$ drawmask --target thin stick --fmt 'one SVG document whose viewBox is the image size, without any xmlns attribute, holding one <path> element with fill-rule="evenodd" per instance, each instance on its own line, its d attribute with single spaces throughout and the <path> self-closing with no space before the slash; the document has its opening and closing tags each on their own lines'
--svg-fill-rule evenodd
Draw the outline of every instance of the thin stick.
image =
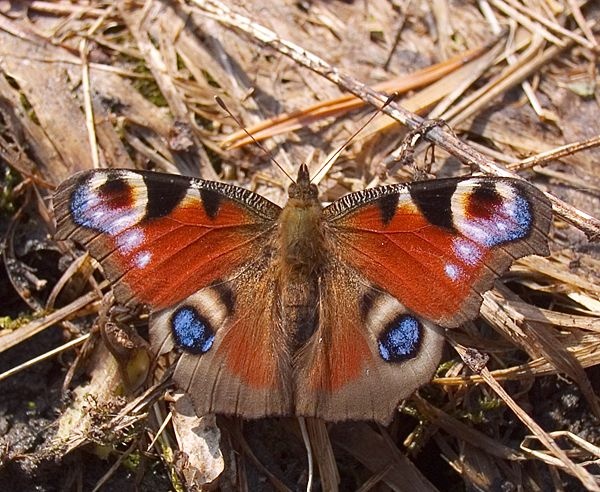
<svg viewBox="0 0 600 492">
<path fill-rule="evenodd" d="M 94 111 L 92 102 L 90 80 L 90 69 L 88 59 L 89 49 L 87 37 L 83 37 L 80 41 L 79 46 L 82 74 L 82 90 L 84 101 L 84 105 L 90 148 L 92 163 L 94 169 L 100 168 L 99 152 L 95 124 Z M 114 7 L 109 7 L 93 24 L 87 31 L 87 36 L 92 36 L 108 15 L 112 13 Z"/>
<path fill-rule="evenodd" d="M 5 379 L 18 373 L 60 353 L 69 349 L 82 343 L 90 337 L 89 333 L 81 336 L 43 354 L 14 367 L 0 375 L 0 381 Z"/>
<path fill-rule="evenodd" d="M 586 140 L 575 142 L 554 148 L 554 149 L 534 155 L 516 162 L 510 163 L 506 166 L 509 170 L 516 171 L 532 168 L 535 166 L 544 164 L 552 160 L 557 160 L 580 151 L 600 145 L 600 135 L 597 135 Z"/>
<path fill-rule="evenodd" d="M 1 353 L 42 331 L 72 316 L 76 313 L 82 312 L 87 314 L 91 311 L 96 311 L 98 307 L 94 305 L 100 302 L 97 292 L 91 292 L 78 298 L 71 303 L 39 319 L 36 319 L 7 334 L 0 337 L 0 353 Z"/>
<path fill-rule="evenodd" d="M 133 451 L 137 443 L 133 442 L 125 452 L 121 454 L 115 462 L 109 469 L 100 479 L 97 483 L 92 492 L 98 492 L 108 480 L 117 470 L 120 466 L 124 459 L 128 457 Z"/>
<path fill-rule="evenodd" d="M 86 124 L 88 131 L 88 137 L 93 168 L 97 170 L 100 166 L 99 155 L 95 127 L 93 105 L 92 105 L 90 85 L 88 57 L 88 49 L 87 38 L 82 38 L 79 44 L 79 47 L 81 59 L 82 77 L 82 91 L 84 100 L 84 104 Z"/>
<path fill-rule="evenodd" d="M 170 421 L 172 420 L 173 414 L 172 412 L 169 412 L 166 417 L 161 424 L 156 434 L 149 445 L 148 446 L 146 450 L 146 452 L 150 452 L 152 448 L 161 436 L 164 430 Z"/>
<path fill-rule="evenodd" d="M 307 492 L 311 492 L 312 488 L 313 479 L 314 473 L 314 467 L 312 455 L 312 451 L 310 439 L 307 429 L 306 424 L 304 417 L 298 417 L 298 420 L 305 448 L 307 452 L 308 468 L 308 479 L 306 489 Z"/>
</svg>

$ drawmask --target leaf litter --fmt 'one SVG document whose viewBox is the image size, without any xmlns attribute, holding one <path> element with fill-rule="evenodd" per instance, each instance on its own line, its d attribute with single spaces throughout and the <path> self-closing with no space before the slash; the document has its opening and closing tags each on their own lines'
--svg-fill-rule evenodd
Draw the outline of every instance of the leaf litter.
<svg viewBox="0 0 600 492">
<path fill-rule="evenodd" d="M 147 2 L 0 2 L 0 132 L 2 271 L 1 276 L 0 386 L 5 396 L 0 404 L 0 483 L 42 490 L 116 490 L 135 484 L 142 490 L 181 490 L 208 485 L 237 490 L 300 490 L 312 482 L 314 490 L 445 490 L 455 486 L 487 490 L 598 489 L 600 327 L 599 174 L 598 5 L 593 2 L 462 2 L 292 2 L 225 4 L 213 1 Z M 143 345 L 127 334 L 145 333 L 146 313 L 118 313 L 115 334 L 133 343 L 128 351 L 115 353 L 99 333 L 111 303 L 99 267 L 70 244 L 55 244 L 49 198 L 55 185 L 79 170 L 95 167 L 133 167 L 225 180 L 250 188 L 282 204 L 288 183 L 213 99 L 217 96 L 292 174 L 300 161 L 315 170 L 361 126 L 372 109 L 386 100 L 377 90 L 397 91 L 394 101 L 409 112 L 388 108 L 344 148 L 320 179 L 324 201 L 367 186 L 412 179 L 416 172 L 440 176 L 467 174 L 467 168 L 501 176 L 514 171 L 551 195 L 555 215 L 550 257 L 521 259 L 484 299 L 480 318 L 449 334 L 452 344 L 433 382 L 404 403 L 388 429 L 368 423 L 327 424 L 313 419 L 197 419 L 168 383 L 169 375 L 145 361 Z M 408 161 L 401 143 L 408 130 L 419 132 L 416 114 L 449 122 L 427 133 L 430 143 L 417 143 Z M 127 384 L 148 372 L 145 385 Z"/>
</svg>

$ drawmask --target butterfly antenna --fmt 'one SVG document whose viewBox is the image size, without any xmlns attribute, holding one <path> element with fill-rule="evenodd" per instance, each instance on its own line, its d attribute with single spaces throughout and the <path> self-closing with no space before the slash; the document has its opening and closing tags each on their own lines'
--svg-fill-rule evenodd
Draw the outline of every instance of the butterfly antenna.
<svg viewBox="0 0 600 492">
<path fill-rule="evenodd" d="M 251 139 L 280 170 L 293 184 L 296 181 L 290 175 L 278 162 L 274 157 L 271 152 L 258 141 L 255 139 L 251 133 L 247 131 L 247 130 L 240 120 L 228 109 L 224 102 L 219 96 L 215 96 L 215 100 L 220 107 L 231 117 L 247 136 Z"/>
<path fill-rule="evenodd" d="M 361 127 L 360 127 L 337 149 L 325 162 L 313 176 L 311 181 L 322 173 L 323 170 L 328 167 L 331 162 L 348 146 L 350 142 L 372 122 L 382 111 L 388 105 L 397 97 L 398 93 L 392 93 L 386 100 L 383 105 L 376 110 Z"/>
</svg>

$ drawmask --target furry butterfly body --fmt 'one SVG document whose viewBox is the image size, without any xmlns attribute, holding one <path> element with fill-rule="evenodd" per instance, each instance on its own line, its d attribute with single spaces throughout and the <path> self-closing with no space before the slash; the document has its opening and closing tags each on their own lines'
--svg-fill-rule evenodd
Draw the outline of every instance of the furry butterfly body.
<svg viewBox="0 0 600 492">
<path fill-rule="evenodd" d="M 157 356 L 176 349 L 182 352 L 174 374 L 176 383 L 191 394 L 199 414 L 213 412 L 255 417 L 271 415 L 306 415 L 330 420 L 363 419 L 388 422 L 399 401 L 430 379 L 439 362 L 443 343 L 442 328 L 453 328 L 478 315 L 482 295 L 516 258 L 531 254 L 548 254 L 547 237 L 551 219 L 550 204 L 539 190 L 521 181 L 502 178 L 458 178 L 392 185 L 351 193 L 323 208 L 304 165 L 283 209 L 257 194 L 231 185 L 179 176 L 128 170 L 88 171 L 73 176 L 59 187 L 54 199 L 58 238 L 78 240 L 103 266 L 121 304 L 144 303 L 151 308 L 150 341 Z"/>
</svg>

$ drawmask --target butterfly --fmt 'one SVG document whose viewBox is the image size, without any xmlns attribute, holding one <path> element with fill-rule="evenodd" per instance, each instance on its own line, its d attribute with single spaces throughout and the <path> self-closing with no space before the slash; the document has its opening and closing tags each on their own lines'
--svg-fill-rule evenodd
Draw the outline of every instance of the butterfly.
<svg viewBox="0 0 600 492">
<path fill-rule="evenodd" d="M 223 183 L 161 173 L 120 169 L 86 171 L 76 174 L 59 186 L 53 200 L 57 226 L 56 239 L 71 239 L 81 244 L 100 262 L 121 305 L 146 304 L 150 309 L 150 344 L 156 356 L 177 350 L 180 354 L 173 376 L 177 385 L 191 395 L 198 414 L 214 413 L 235 414 L 248 418 L 294 415 L 316 417 L 330 421 L 359 420 L 390 421 L 399 402 L 431 379 L 441 359 L 445 328 L 454 328 L 478 316 L 482 296 L 516 259 L 531 254 L 547 255 L 551 204 L 537 188 L 523 181 L 509 178 L 475 177 L 441 179 L 383 186 L 350 193 L 323 207 L 305 165 L 301 166 L 284 208 L 249 190 Z"/>
</svg>

